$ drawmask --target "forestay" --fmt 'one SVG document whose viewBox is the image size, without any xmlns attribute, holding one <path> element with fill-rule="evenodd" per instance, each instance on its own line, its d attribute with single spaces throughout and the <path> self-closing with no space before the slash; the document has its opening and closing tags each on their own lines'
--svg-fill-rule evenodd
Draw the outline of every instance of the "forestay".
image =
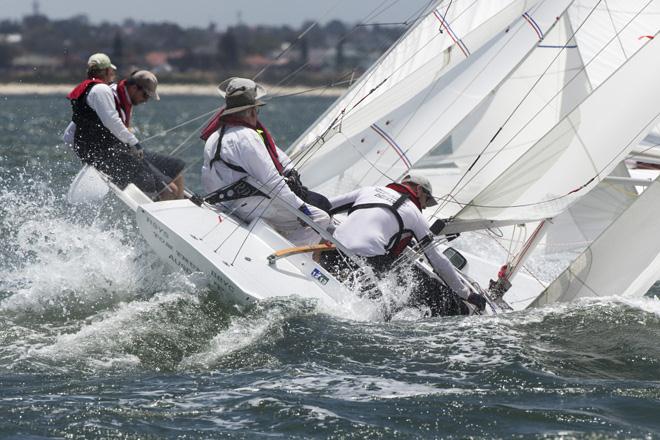
<svg viewBox="0 0 660 440">
<path fill-rule="evenodd" d="M 593 0 L 576 0 L 571 7 L 569 16 L 574 27 L 578 26 L 588 17 L 587 25 L 576 36 L 576 42 L 586 65 L 589 78 L 593 87 L 597 87 L 606 79 L 622 64 L 641 48 L 660 28 L 660 1 L 654 0 L 609 0 L 605 1 Z"/>
</svg>

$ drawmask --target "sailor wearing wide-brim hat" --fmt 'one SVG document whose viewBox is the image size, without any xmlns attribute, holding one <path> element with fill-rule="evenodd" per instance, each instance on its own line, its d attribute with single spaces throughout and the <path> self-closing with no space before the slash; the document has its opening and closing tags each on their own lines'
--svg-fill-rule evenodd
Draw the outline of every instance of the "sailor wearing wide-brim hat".
<svg viewBox="0 0 660 440">
<path fill-rule="evenodd" d="M 210 193 L 229 186 L 247 177 L 256 182 L 260 191 L 272 197 L 268 199 L 261 196 L 254 196 L 223 202 L 233 213 L 247 222 L 259 217 L 265 219 L 280 233 L 296 245 L 318 243 L 319 237 L 311 228 L 301 226 L 298 218 L 281 205 L 284 203 L 301 210 L 324 229 L 330 224 L 330 217 L 323 211 L 306 203 L 288 186 L 284 176 L 293 168 L 290 158 L 275 143 L 272 137 L 257 117 L 257 108 L 266 104 L 260 99 L 267 94 L 263 87 L 250 79 L 234 77 L 221 82 L 218 88 L 225 101 L 225 107 L 212 120 L 202 132 L 202 139 L 206 140 L 202 170 L 202 183 L 206 192 Z"/>
<path fill-rule="evenodd" d="M 222 82 L 218 87 L 219 93 L 225 100 L 225 109 L 222 115 L 228 115 L 237 113 L 247 109 L 266 105 L 260 99 L 264 97 L 267 93 L 263 87 L 252 80 L 244 78 L 232 77 Z"/>
</svg>

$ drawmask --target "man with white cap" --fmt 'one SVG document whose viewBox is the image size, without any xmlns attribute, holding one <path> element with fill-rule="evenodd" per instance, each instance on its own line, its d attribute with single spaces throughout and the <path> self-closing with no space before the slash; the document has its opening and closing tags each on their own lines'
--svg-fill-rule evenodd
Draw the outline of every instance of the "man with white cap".
<svg viewBox="0 0 660 440">
<path fill-rule="evenodd" d="M 277 147 L 269 132 L 258 119 L 258 108 L 265 104 L 260 100 L 265 94 L 265 90 L 252 80 L 243 78 L 230 78 L 218 86 L 225 97 L 225 108 L 209 124 L 204 130 L 201 137 L 206 140 L 202 170 L 202 183 L 207 193 L 230 186 L 249 176 L 257 184 L 260 191 L 270 197 L 252 196 L 225 202 L 225 206 L 240 218 L 248 222 L 258 217 L 265 219 L 279 232 L 297 246 L 318 242 L 319 238 L 315 231 L 301 224 L 300 220 L 281 204 L 286 204 L 302 211 L 321 227 L 325 229 L 329 224 L 330 218 L 324 211 L 306 203 L 288 187 L 285 178 L 286 172 L 292 168 L 292 163 L 286 154 Z"/>
<path fill-rule="evenodd" d="M 72 122 L 65 133 L 64 141 L 73 145 L 73 149 L 83 162 L 92 165 L 109 176 L 121 188 L 132 182 L 149 195 L 157 196 L 162 200 L 182 197 L 183 189 L 183 174 L 184 162 L 176 158 L 143 151 L 136 137 L 130 130 L 130 124 L 133 106 L 147 102 L 151 98 L 160 100 L 156 90 L 158 82 L 153 73 L 143 70 L 134 72 L 128 78 L 110 86 L 107 82 L 94 76 L 84 81 L 74 88 L 66 97 L 71 101 L 73 111 Z M 96 54 L 91 57 L 88 72 L 115 70 L 108 57 L 103 54 Z"/>
<path fill-rule="evenodd" d="M 88 79 L 94 78 L 98 78 L 102 80 L 107 84 L 111 84 L 115 79 L 117 67 L 112 63 L 108 55 L 101 53 L 95 53 L 89 57 L 87 65 L 88 65 L 87 74 Z"/>
<path fill-rule="evenodd" d="M 108 55 L 101 53 L 95 53 L 89 57 L 87 64 L 87 80 L 83 82 L 87 85 L 92 82 L 100 82 L 110 85 L 115 81 L 117 67 L 112 63 Z M 69 146 L 73 146 L 76 126 L 72 120 L 67 127 L 62 137 L 63 141 Z"/>
<path fill-rule="evenodd" d="M 386 272 L 394 268 L 393 264 L 413 238 L 419 243 L 437 275 L 461 298 L 475 305 L 482 311 L 485 306 L 485 299 L 479 295 L 469 291 L 459 277 L 456 269 L 445 255 L 433 245 L 433 236 L 428 223 L 422 214 L 422 209 L 438 204 L 432 196 L 432 188 L 428 179 L 419 175 L 409 175 L 404 177 L 400 183 L 392 183 L 384 187 L 365 187 L 330 199 L 333 214 L 348 210 L 348 217 L 335 229 L 334 236 L 345 247 L 359 256 L 364 257 L 377 272 Z M 420 294 L 430 300 L 428 291 Z M 327 266 L 334 264 L 334 260 L 329 260 Z M 422 284 L 428 285 L 428 280 L 422 280 Z"/>
</svg>

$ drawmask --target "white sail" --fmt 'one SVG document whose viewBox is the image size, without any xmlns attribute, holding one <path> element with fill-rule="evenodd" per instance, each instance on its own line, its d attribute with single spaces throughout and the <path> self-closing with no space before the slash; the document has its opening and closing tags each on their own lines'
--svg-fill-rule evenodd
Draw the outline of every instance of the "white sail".
<svg viewBox="0 0 660 440">
<path fill-rule="evenodd" d="M 545 33 L 555 25 L 571 1 L 546 0 L 539 3 L 472 55 L 437 79 L 436 73 L 443 63 L 440 59 L 430 60 L 424 67 L 411 74 L 399 87 L 373 101 L 372 106 L 355 111 L 352 119 L 342 121 L 340 133 L 336 135 L 302 167 L 306 183 L 326 193 L 331 194 L 360 186 L 386 183 L 402 176 L 420 159 L 445 139 L 454 128 L 484 102 L 534 48 Z M 468 35 L 465 41 L 471 41 L 472 35 Z M 384 114 L 383 109 L 395 109 Z M 341 155 L 334 149 L 341 148 Z"/>
<path fill-rule="evenodd" d="M 564 212 L 552 220 L 552 225 L 546 230 L 546 237 L 542 246 L 544 251 L 549 254 L 570 251 L 581 251 L 595 239 L 626 209 L 636 200 L 638 195 L 634 185 L 630 183 L 622 183 L 603 180 L 594 189 L 574 203 Z M 609 176 L 631 177 L 624 162 L 621 162 Z"/>
<path fill-rule="evenodd" d="M 615 167 L 657 122 L 660 111 L 657 104 L 660 99 L 660 81 L 656 80 L 660 68 L 660 42 L 653 38 L 649 42 L 538 142 L 477 196 L 458 214 L 462 218 L 485 218 L 496 219 L 519 218 L 524 214 L 525 218 L 545 218 L 554 216 L 566 209 L 576 198 L 584 194 L 612 171 Z"/>
<path fill-rule="evenodd" d="M 583 21 L 589 15 L 588 25 L 577 37 L 577 45 L 587 66 L 587 72 L 591 83 L 595 88 L 646 43 L 660 28 L 660 0 L 609 0 L 605 1 L 593 0 L 576 0 L 570 9 L 570 17 L 574 26 Z M 656 126 L 650 132 L 660 136 L 660 126 Z"/>
<path fill-rule="evenodd" d="M 477 194 L 531 147 L 591 92 L 579 53 L 573 47 L 572 37 L 574 32 L 567 18 L 563 17 L 526 59 L 492 95 L 479 111 L 463 121 L 453 131 L 443 147 L 452 151 L 444 157 L 434 151 L 416 167 L 432 181 L 437 196 L 451 192 L 461 200 L 469 200 Z M 454 216 L 462 206 L 450 201 L 443 206 L 439 215 L 443 217 Z M 438 159 L 443 159 L 454 166 L 453 170 L 437 167 Z M 480 160 L 470 169 L 477 156 Z M 458 183 L 458 190 L 452 191 Z"/>
<path fill-rule="evenodd" d="M 609 0 L 605 1 L 593 0 L 576 0 L 570 9 L 569 15 L 575 28 L 589 16 L 584 27 L 576 36 L 576 41 L 581 54 L 587 67 L 587 72 L 593 86 L 596 87 L 612 74 L 615 70 L 641 48 L 660 28 L 660 0 Z"/>
<path fill-rule="evenodd" d="M 557 302 L 565 302 L 585 297 L 601 297 L 614 295 L 636 297 L 644 295 L 660 275 L 660 241 L 656 239 L 660 234 L 660 224 L 657 220 L 660 215 L 660 181 L 656 180 L 650 187 L 646 189 L 632 205 L 625 211 L 537 298 L 531 303 L 531 307 Z"/>
<path fill-rule="evenodd" d="M 466 58 L 471 51 L 475 51 L 518 16 L 534 5 L 538 1 L 504 0 L 475 1 L 473 0 L 454 0 L 450 1 L 437 1 L 423 17 L 413 26 L 343 95 L 318 118 L 293 144 L 290 151 L 292 157 L 310 147 L 323 135 L 326 141 L 334 132 L 324 134 L 342 116 L 342 120 L 350 120 L 356 110 L 370 106 L 375 99 L 396 87 L 411 74 L 424 66 L 431 60 L 441 60 L 439 70 L 455 64 Z M 478 28 L 477 35 L 470 37 L 469 44 L 464 40 Z"/>
</svg>

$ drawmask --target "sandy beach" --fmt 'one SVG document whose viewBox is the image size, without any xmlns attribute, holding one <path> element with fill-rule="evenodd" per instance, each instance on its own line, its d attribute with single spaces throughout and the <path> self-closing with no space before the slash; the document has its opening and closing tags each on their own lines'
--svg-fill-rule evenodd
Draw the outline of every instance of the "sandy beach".
<svg viewBox="0 0 660 440">
<path fill-rule="evenodd" d="M 44 84 L 11 82 L 9 83 L 0 83 L 0 96 L 27 95 L 66 95 L 76 85 L 72 84 Z M 159 84 L 158 89 L 159 94 L 163 96 L 172 95 L 217 96 L 217 85 L 192 84 Z M 270 86 L 264 85 L 270 95 L 291 95 L 320 96 L 339 96 L 346 90 L 340 87 L 330 88 L 319 87 L 315 88 L 302 86 L 284 87 Z"/>
</svg>

